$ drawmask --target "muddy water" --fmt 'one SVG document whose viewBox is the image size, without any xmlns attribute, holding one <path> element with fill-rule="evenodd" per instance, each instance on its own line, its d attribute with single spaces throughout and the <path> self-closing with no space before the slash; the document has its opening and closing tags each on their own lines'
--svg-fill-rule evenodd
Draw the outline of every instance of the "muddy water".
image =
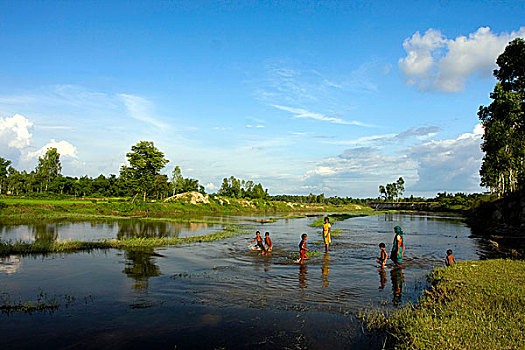
<svg viewBox="0 0 525 350">
<path fill-rule="evenodd" d="M 477 259 L 485 254 L 487 249 L 480 240 L 469 238 L 470 231 L 458 218 L 434 215 L 389 214 L 351 219 L 334 223 L 332 229 L 341 229 L 341 236 L 334 236 L 329 254 L 324 254 L 319 229 L 308 226 L 315 218 L 280 220 L 274 223 L 260 224 L 249 218 L 234 218 L 237 222 L 253 226 L 252 230 L 269 231 L 275 247 L 270 257 L 249 249 L 251 235 L 211 242 L 164 248 L 140 252 L 112 250 L 49 256 L 11 257 L 0 262 L 0 292 L 4 298 L 34 300 L 41 293 L 60 304 L 57 310 L 50 312 L 4 314 L 0 315 L 0 337 L 7 348 L 143 348 L 147 346 L 170 349 L 263 348 L 325 349 L 330 348 L 374 349 L 382 347 L 382 340 L 366 336 L 355 316 L 358 311 L 366 307 L 380 306 L 395 307 L 407 301 L 415 301 L 426 285 L 425 276 L 434 266 L 442 266 L 446 249 L 452 249 L 457 260 Z M 378 269 L 375 260 L 379 254 L 378 243 L 385 242 L 389 251 L 393 239 L 392 228 L 398 224 L 406 231 L 405 269 Z M 134 235 L 136 231 L 122 229 L 119 223 L 91 224 L 57 224 L 56 236 L 61 237 L 63 225 L 77 239 L 95 239 Z M 316 251 L 306 265 L 293 263 L 301 233 L 308 233 L 309 250 Z M 188 232 L 192 235 L 207 233 L 208 226 Z M 157 227 L 149 232 L 165 232 L 167 228 Z M 30 228 L 18 227 L 19 233 Z"/>
</svg>

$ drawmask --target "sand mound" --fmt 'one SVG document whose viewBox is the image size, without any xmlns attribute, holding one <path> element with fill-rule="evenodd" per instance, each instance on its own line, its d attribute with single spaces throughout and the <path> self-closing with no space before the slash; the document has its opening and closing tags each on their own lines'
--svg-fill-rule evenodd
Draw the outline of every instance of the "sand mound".
<svg viewBox="0 0 525 350">
<path fill-rule="evenodd" d="M 185 192 L 187 193 L 183 193 L 175 195 L 165 199 L 165 202 L 172 201 L 180 201 L 193 204 L 200 204 L 198 203 L 209 204 L 210 202 L 208 194 L 204 195 L 198 192 Z"/>
</svg>

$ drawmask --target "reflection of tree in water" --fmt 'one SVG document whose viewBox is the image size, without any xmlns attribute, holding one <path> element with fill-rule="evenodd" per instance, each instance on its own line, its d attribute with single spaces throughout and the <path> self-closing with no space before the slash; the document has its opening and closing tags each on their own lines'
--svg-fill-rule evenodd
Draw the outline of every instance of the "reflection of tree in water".
<svg viewBox="0 0 525 350">
<path fill-rule="evenodd" d="M 329 285 L 328 274 L 329 276 L 329 264 L 330 262 L 328 253 L 325 253 L 323 260 L 323 265 L 321 266 L 322 276 L 322 283 L 323 287 L 328 287 Z"/>
<path fill-rule="evenodd" d="M 396 305 L 400 304 L 402 295 L 402 289 L 404 281 L 404 275 L 401 268 L 393 268 L 390 273 L 391 273 L 392 288 L 393 296 L 393 304 Z"/>
<path fill-rule="evenodd" d="M 135 284 L 134 287 L 137 292 L 147 292 L 150 277 L 155 277 L 160 275 L 159 267 L 155 264 L 153 258 L 161 256 L 153 251 L 153 248 L 149 249 L 137 251 L 137 250 L 125 250 L 126 266 L 123 271 L 127 276 L 135 280 Z"/>
<path fill-rule="evenodd" d="M 146 238 L 153 237 L 157 238 L 164 237 L 178 237 L 183 229 L 185 229 L 191 232 L 207 229 L 209 224 L 205 223 L 185 223 L 163 222 L 152 222 L 136 220 L 131 221 L 123 221 L 118 223 L 118 229 L 117 238 L 121 239 L 126 238 L 131 238 L 135 237 Z"/>
<path fill-rule="evenodd" d="M 53 241 L 57 240 L 58 236 L 57 224 L 32 224 L 31 227 L 32 233 L 35 240 L 36 241 Z"/>
<path fill-rule="evenodd" d="M 118 239 L 130 238 L 137 237 L 142 238 L 159 237 L 178 237 L 180 230 L 175 227 L 170 223 L 164 222 L 129 221 L 119 222 L 118 232 L 117 235 Z"/>
</svg>

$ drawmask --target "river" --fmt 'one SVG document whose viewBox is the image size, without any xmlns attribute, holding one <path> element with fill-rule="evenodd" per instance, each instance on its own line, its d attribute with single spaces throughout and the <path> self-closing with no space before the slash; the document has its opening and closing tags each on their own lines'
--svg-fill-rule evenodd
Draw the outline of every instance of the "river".
<svg viewBox="0 0 525 350">
<path fill-rule="evenodd" d="M 250 249 L 248 244 L 254 234 L 215 241 L 141 251 L 111 250 L 5 258 L 0 260 L 0 293 L 3 300 L 36 300 L 40 294 L 44 300 L 53 300 L 60 306 L 55 310 L 26 313 L 1 313 L 0 318 L 0 335 L 4 349 L 54 348 L 123 349 L 152 347 L 164 349 L 216 349 L 269 348 L 312 349 L 343 348 L 360 349 L 381 348 L 382 340 L 366 335 L 355 315 L 362 309 L 374 307 L 397 307 L 409 301 L 414 303 L 427 285 L 425 276 L 434 267 L 443 265 L 446 249 L 452 249 L 457 260 L 476 260 L 484 257 L 490 248 L 482 240 L 470 237 L 470 230 L 458 217 L 433 214 L 383 214 L 334 222 L 332 229 L 341 229 L 341 235 L 334 237 L 328 254 L 324 253 L 319 229 L 309 226 L 317 217 L 282 219 L 272 223 L 256 223 L 252 217 L 218 218 L 214 221 L 235 221 L 252 231 L 270 232 L 275 249 L 268 257 Z M 142 236 L 187 237 L 221 230 L 222 224 L 182 224 L 134 221 L 63 223 L 12 226 L 0 225 L 1 240 L 73 239 L 93 240 Z M 404 269 L 379 269 L 375 260 L 379 255 L 378 243 L 384 242 L 390 252 L 395 225 L 403 227 L 406 243 Z M 302 233 L 307 233 L 310 250 L 317 251 L 306 264 L 298 265 L 293 260 Z"/>
</svg>

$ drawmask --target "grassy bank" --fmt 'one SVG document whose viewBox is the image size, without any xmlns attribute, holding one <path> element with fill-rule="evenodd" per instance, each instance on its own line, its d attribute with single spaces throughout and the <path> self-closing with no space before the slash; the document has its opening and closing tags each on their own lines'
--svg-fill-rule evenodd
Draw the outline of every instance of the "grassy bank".
<svg viewBox="0 0 525 350">
<path fill-rule="evenodd" d="M 376 211 L 371 208 L 367 207 L 362 207 L 358 209 L 355 209 L 350 212 L 338 214 L 331 214 L 328 216 L 330 223 L 335 223 L 333 222 L 342 221 L 351 218 L 364 216 L 375 215 L 379 214 L 386 213 L 386 211 Z M 324 223 L 324 217 L 316 220 L 308 226 L 315 227 L 322 227 Z"/>
<path fill-rule="evenodd" d="M 462 262 L 453 267 L 436 269 L 431 275 L 432 287 L 422 298 L 416 306 L 408 305 L 389 314 L 379 311 L 365 313 L 365 322 L 369 329 L 376 332 L 384 332 L 387 336 L 387 344 L 394 344 L 394 349 L 524 349 L 525 329 L 525 262 L 513 260 L 487 260 Z"/>
<path fill-rule="evenodd" d="M 329 205 L 292 203 L 277 201 L 235 199 L 216 197 L 196 198 L 206 202 L 195 202 L 195 197 L 187 196 L 171 202 L 132 202 L 121 199 L 111 199 L 69 200 L 65 199 L 49 200 L 42 199 L 0 198 L 0 222 L 19 223 L 26 223 L 34 220 L 59 219 L 78 219 L 85 220 L 97 218 L 138 217 L 161 218 L 174 218 L 186 215 L 224 215 L 247 214 L 319 212 L 371 212 L 372 209 L 353 204 L 339 206 Z"/>
<path fill-rule="evenodd" d="M 230 226 L 221 231 L 212 234 L 181 238 L 132 238 L 120 240 L 114 239 L 94 242 L 74 241 L 37 241 L 29 243 L 27 242 L 17 242 L 13 243 L 0 241 L 0 257 L 12 255 L 46 254 L 51 253 L 68 253 L 80 251 L 86 251 L 98 249 L 109 249 L 113 248 L 120 249 L 139 249 L 152 248 L 173 245 L 179 245 L 184 243 L 207 242 L 248 234 L 249 232 L 237 226 Z"/>
</svg>

